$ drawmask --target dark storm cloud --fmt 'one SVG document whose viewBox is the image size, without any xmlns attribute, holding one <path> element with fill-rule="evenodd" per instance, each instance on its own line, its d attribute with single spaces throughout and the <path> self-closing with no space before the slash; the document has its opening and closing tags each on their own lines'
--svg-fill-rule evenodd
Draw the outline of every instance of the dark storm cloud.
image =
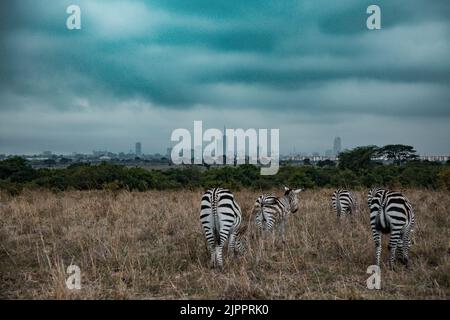
<svg viewBox="0 0 450 320">
<path fill-rule="evenodd" d="M 65 14 L 61 14 L 70 2 L 64 1 L 57 3 L 45 1 L 37 8 L 35 2 L 22 0 L 11 6 L 2 37 L 10 56 L 3 60 L 3 85 L 18 92 L 57 97 L 59 91 L 64 97 L 66 89 L 84 95 L 96 95 L 91 86 L 95 86 L 97 92 L 105 91 L 120 98 L 140 96 L 160 105 L 186 107 L 212 100 L 200 88 L 207 83 L 258 83 L 262 85 L 295 89 L 311 83 L 356 78 L 412 82 L 448 82 L 449 63 L 443 60 L 440 70 L 431 70 L 427 65 L 401 62 L 403 51 L 395 52 L 392 56 L 399 60 L 380 65 L 379 57 L 400 39 L 387 39 L 384 49 L 383 36 L 374 43 L 355 34 L 364 32 L 367 38 L 364 1 L 349 1 L 344 4 L 333 4 L 328 1 L 286 1 L 282 3 L 254 1 L 175 1 L 137 2 L 79 1 L 83 15 L 83 31 L 71 33 L 64 28 Z M 387 2 L 386 19 L 383 15 L 385 26 L 405 23 L 403 36 L 408 36 L 407 28 L 415 28 L 414 23 L 423 23 L 424 16 L 434 23 L 429 7 L 422 0 L 416 3 L 429 14 L 412 15 L 411 2 L 400 2 L 393 5 Z M 254 54 L 254 61 L 243 64 L 237 59 L 224 66 L 219 62 L 228 54 Z M 193 69 L 189 65 L 189 55 L 199 54 L 194 49 L 207 52 L 211 59 Z M 448 9 L 449 5 L 438 2 L 434 5 L 438 19 Z M 295 66 L 296 62 L 312 56 L 318 57 L 309 64 Z M 62 78 L 67 79 L 70 88 L 61 88 Z M 78 77 L 86 80 L 75 84 L 69 79 Z M 448 33 L 438 40 L 448 42 Z M 115 28 L 116 23 L 124 28 Z M 328 63 L 328 67 L 323 67 L 323 62 Z M 288 59 L 294 64 L 286 64 Z M 413 46 L 403 49 L 411 50 Z"/>
<path fill-rule="evenodd" d="M 2 2 L 0 6 L 0 112 L 2 120 L 24 110 L 51 110 L 56 113 L 96 110 L 92 117 L 104 117 L 105 112 L 120 108 L 132 101 L 137 101 L 158 113 L 189 110 L 195 115 L 195 107 L 208 108 L 211 119 L 224 109 L 236 114 L 241 111 L 260 112 L 269 118 L 280 111 L 287 116 L 283 121 L 297 121 L 306 118 L 323 123 L 335 123 L 344 117 L 374 116 L 397 118 L 399 128 L 410 118 L 449 118 L 450 53 L 450 4 L 447 0 L 377 1 L 382 9 L 382 31 L 368 31 L 366 27 L 366 7 L 374 2 L 362 0 L 333 1 L 323 0 L 245 1 L 203 0 L 103 1 L 99 0 L 45 1 L 18 0 Z M 65 27 L 66 7 L 70 4 L 79 4 L 82 11 L 82 31 L 68 31 Z"/>
</svg>

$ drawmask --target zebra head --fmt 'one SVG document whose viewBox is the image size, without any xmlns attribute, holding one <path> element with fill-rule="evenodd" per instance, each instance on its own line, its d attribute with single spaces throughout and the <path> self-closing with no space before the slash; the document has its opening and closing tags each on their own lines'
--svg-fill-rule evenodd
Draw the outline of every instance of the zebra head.
<svg viewBox="0 0 450 320">
<path fill-rule="evenodd" d="M 285 186 L 284 189 L 285 191 L 284 196 L 288 199 L 291 210 L 292 214 L 293 213 L 297 212 L 298 208 L 298 194 L 304 190 L 302 189 L 292 189 Z"/>
</svg>

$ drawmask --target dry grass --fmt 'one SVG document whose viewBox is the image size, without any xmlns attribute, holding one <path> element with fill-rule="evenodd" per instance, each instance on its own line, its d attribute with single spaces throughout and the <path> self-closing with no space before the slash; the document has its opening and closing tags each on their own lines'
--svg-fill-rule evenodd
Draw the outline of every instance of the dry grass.
<svg viewBox="0 0 450 320">
<path fill-rule="evenodd" d="M 249 249 L 246 255 L 234 261 L 225 258 L 225 269 L 222 273 L 209 269 L 209 258 L 198 217 L 199 202 L 202 191 L 132 193 L 128 192 L 67 192 L 56 194 L 44 191 L 31 191 L 14 198 L 1 194 L 0 199 L 0 298 L 63 299 L 245 299 L 446 299 L 450 296 L 450 271 L 448 258 L 450 193 L 413 190 L 404 191 L 415 207 L 417 225 L 413 238 L 410 270 L 405 270 L 399 263 L 396 272 L 387 271 L 386 263 L 382 267 L 382 290 L 370 290 L 366 289 L 366 268 L 374 262 L 374 247 L 368 223 L 368 211 L 365 204 L 365 194 L 359 193 L 360 214 L 351 220 L 345 218 L 338 224 L 329 207 L 329 196 L 333 190 L 313 190 L 302 193 L 299 211 L 288 222 L 286 247 L 274 236 L 266 237 L 263 250 L 259 250 L 253 218 L 248 215 L 257 193 L 244 190 L 235 194 L 244 212 L 245 219 L 249 225 Z M 80 266 L 82 273 L 82 289 L 71 291 L 65 287 L 66 267 L 72 263 Z M 384 241 L 383 262 L 387 261 L 386 241 Z"/>
</svg>

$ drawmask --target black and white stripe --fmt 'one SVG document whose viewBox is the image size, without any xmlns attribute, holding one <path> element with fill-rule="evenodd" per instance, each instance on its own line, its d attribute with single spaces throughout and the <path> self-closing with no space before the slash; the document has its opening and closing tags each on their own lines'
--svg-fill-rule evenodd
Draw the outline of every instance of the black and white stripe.
<svg viewBox="0 0 450 320">
<path fill-rule="evenodd" d="M 240 227 L 242 217 L 240 207 L 236 202 L 233 195 L 228 189 L 218 188 L 214 188 L 206 191 L 202 197 L 201 203 L 200 218 L 211 255 L 211 262 L 214 267 L 223 267 L 223 260 L 222 253 L 224 245 L 228 240 L 228 251 L 233 255 L 243 252 L 245 248 L 242 237 L 242 231 Z"/>
<path fill-rule="evenodd" d="M 256 201 L 253 209 L 256 214 L 256 224 L 262 232 L 268 231 L 272 231 L 276 220 L 280 220 L 280 235 L 283 242 L 285 242 L 285 230 L 288 217 L 291 213 L 295 213 L 298 209 L 298 195 L 303 189 L 297 189 L 295 190 L 285 187 L 285 193 L 283 197 L 279 197 L 264 195 L 259 196 Z"/>
<path fill-rule="evenodd" d="M 376 262 L 378 266 L 380 265 L 381 249 L 381 234 L 390 234 L 389 246 L 390 254 L 389 264 L 392 269 L 393 267 L 397 252 L 399 254 L 401 262 L 408 266 L 408 256 L 411 243 L 411 235 L 414 225 L 414 213 L 411 205 L 408 199 L 399 192 L 395 192 L 380 188 L 375 188 L 369 191 L 368 198 L 368 203 L 370 211 L 370 218 L 373 238 L 375 243 L 376 251 Z"/>
<path fill-rule="evenodd" d="M 349 191 L 348 190 L 339 188 L 335 191 L 334 192 L 331 199 L 333 208 L 336 213 L 338 218 L 342 215 L 344 215 L 348 214 L 348 215 L 356 213 L 356 200 L 353 194 Z"/>
</svg>

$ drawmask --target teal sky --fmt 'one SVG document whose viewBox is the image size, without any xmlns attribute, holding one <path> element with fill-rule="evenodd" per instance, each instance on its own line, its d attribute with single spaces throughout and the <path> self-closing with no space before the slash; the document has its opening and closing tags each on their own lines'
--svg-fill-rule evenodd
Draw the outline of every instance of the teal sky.
<svg viewBox="0 0 450 320">
<path fill-rule="evenodd" d="M 280 152 L 300 151 L 311 152 L 331 149 L 334 136 L 341 135 L 344 147 L 350 148 L 358 145 L 400 143 L 414 145 L 420 153 L 450 154 L 450 4 L 449 0 L 343 1 L 308 0 L 258 1 L 207 0 L 99 1 L 16 0 L 0 2 L 0 153 L 32 153 L 47 150 L 58 152 L 91 152 L 94 148 L 127 152 L 137 140 L 142 142 L 144 153 L 163 152 L 170 144 L 170 133 L 177 128 L 193 129 L 193 120 L 203 120 L 204 128 L 280 128 Z M 366 7 L 371 4 L 380 5 L 382 12 L 382 30 L 371 31 L 366 28 Z M 71 4 L 79 4 L 82 14 L 82 29 L 70 31 L 66 28 L 66 7 Z"/>
</svg>

